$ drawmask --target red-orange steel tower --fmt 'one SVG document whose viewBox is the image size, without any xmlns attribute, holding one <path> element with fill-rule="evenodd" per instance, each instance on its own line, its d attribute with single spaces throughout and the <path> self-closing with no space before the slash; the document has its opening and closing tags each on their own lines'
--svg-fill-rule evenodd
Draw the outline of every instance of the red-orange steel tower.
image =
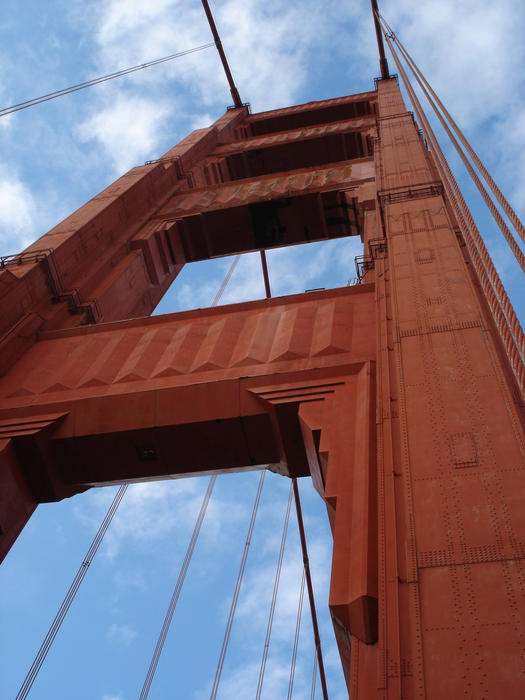
<svg viewBox="0 0 525 700">
<path fill-rule="evenodd" d="M 396 79 L 382 76 L 375 91 L 253 115 L 244 106 L 232 108 L 209 128 L 195 131 L 156 162 L 135 168 L 19 255 L 4 262 L 0 282 L 3 309 L 0 350 L 0 531 L 4 555 L 39 502 L 58 500 L 98 484 L 270 464 L 287 476 L 311 475 L 328 508 L 334 539 L 330 608 L 351 698 L 522 698 L 525 694 L 524 568 L 525 540 L 523 406 L 518 385 L 433 161 L 400 94 Z M 361 285 L 156 317 L 148 316 L 185 263 L 218 256 L 349 235 L 362 236 Z"/>
</svg>

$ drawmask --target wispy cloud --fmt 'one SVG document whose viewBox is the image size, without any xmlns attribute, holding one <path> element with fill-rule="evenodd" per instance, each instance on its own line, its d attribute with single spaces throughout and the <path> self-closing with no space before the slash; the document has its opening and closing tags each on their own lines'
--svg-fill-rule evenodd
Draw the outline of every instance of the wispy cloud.
<svg viewBox="0 0 525 700">
<path fill-rule="evenodd" d="M 493 116 L 501 116 L 503 104 L 513 99 L 515 84 L 514 79 L 504 80 L 501 76 L 513 76 L 516 60 L 516 47 L 523 57 L 525 50 L 520 39 L 524 21 L 521 12 L 521 22 L 514 2 L 507 0 L 496 5 L 483 4 L 470 0 L 459 4 L 451 0 L 445 0 L 437 5 L 428 1 L 406 0 L 402 3 L 386 3 L 383 13 L 425 72 L 432 75 L 432 83 L 454 107 L 455 114 L 465 123 L 472 125 L 483 123 Z M 492 98 L 487 101 L 486 96 L 489 90 Z"/>
<path fill-rule="evenodd" d="M 137 636 L 137 632 L 131 625 L 125 624 L 121 625 L 115 624 L 111 624 L 107 632 L 107 636 L 110 641 L 123 646 L 129 646 L 134 641 Z"/>
<path fill-rule="evenodd" d="M 142 551 L 149 550 L 152 544 L 158 543 L 176 535 L 176 544 L 180 547 L 186 547 L 188 535 L 192 530 L 209 480 L 205 477 L 198 479 L 183 479 L 135 484 L 129 487 L 104 541 L 102 552 L 105 559 L 114 560 L 123 544 L 131 542 Z M 245 517 L 246 509 L 244 505 L 226 497 L 222 493 L 215 496 L 208 508 L 206 522 L 202 535 L 212 544 L 220 536 L 230 538 L 235 530 L 237 523 Z M 76 508 L 76 517 L 79 522 L 94 528 L 111 502 L 113 495 L 110 489 L 100 489 L 89 494 L 88 502 Z M 134 586 L 143 587 L 143 581 L 139 578 L 131 582 Z M 130 580 L 126 579 L 121 582 L 129 586 Z"/>
<path fill-rule="evenodd" d="M 115 173 L 119 174 L 144 161 L 157 147 L 171 111 L 170 106 L 164 101 L 150 101 L 137 96 L 120 95 L 111 105 L 98 111 L 77 127 L 77 135 L 81 141 L 96 140 L 102 146 L 107 157 L 111 159 Z"/>
<path fill-rule="evenodd" d="M 21 248 L 27 245 L 34 239 L 37 219 L 37 208 L 35 200 L 29 188 L 11 171 L 5 167 L 0 167 L 0 243 L 4 251 L 18 252 Z"/>
<path fill-rule="evenodd" d="M 256 545 L 250 552 L 232 633 L 232 652 L 227 657 L 221 683 L 223 697 L 252 696 L 257 683 L 275 575 L 277 558 L 280 545 L 288 485 L 286 481 L 281 483 L 274 478 L 272 501 L 264 501 L 258 516 Z M 290 673 L 290 663 L 302 572 L 302 559 L 294 514 L 290 521 L 264 682 L 264 697 L 277 700 L 286 696 Z M 325 532 L 326 520 L 310 512 L 306 520 L 310 563 L 316 596 L 319 606 L 325 606 L 328 596 L 330 568 L 330 551 L 320 533 Z M 313 642 L 308 604 L 305 596 L 301 630 L 300 651 L 296 673 L 295 692 L 298 697 L 305 697 L 309 694 L 313 664 Z M 330 624 L 322 626 L 321 633 L 325 651 L 332 664 L 337 652 Z M 220 624 L 224 624 L 229 610 L 232 592 L 228 592 L 220 606 Z M 303 505 L 318 496 L 302 486 Z M 207 684 L 196 696 L 205 697 L 212 679 L 208 679 Z"/>
</svg>

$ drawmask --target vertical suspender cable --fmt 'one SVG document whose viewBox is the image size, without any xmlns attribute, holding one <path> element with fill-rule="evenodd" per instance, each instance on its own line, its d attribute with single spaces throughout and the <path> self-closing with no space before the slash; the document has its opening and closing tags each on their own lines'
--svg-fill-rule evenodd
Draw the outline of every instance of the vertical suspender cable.
<svg viewBox="0 0 525 700">
<path fill-rule="evenodd" d="M 158 663 L 173 616 L 193 553 L 216 480 L 217 476 L 212 476 L 209 482 L 201 507 L 186 553 L 164 620 L 143 686 L 139 698 L 141 700 L 145 700 L 148 696 Z"/>
<path fill-rule="evenodd" d="M 219 302 L 226 288 L 237 265 L 240 259 L 241 254 L 237 254 L 234 259 L 228 271 L 212 303 L 212 306 L 216 306 Z"/>
<path fill-rule="evenodd" d="M 313 588 L 309 564 L 309 560 L 300 500 L 300 497 L 296 478 L 292 478 L 292 484 L 295 501 L 302 553 L 304 569 L 307 586 L 314 636 L 316 655 L 324 700 L 328 700 L 328 694 L 319 631 L 317 618 Z"/>
<path fill-rule="evenodd" d="M 265 470 L 262 470 L 253 508 L 242 558 L 238 574 L 234 593 L 230 609 L 215 676 L 210 696 L 210 700 L 215 700 L 217 694 L 227 649 L 232 626 L 242 581 L 253 532 L 256 517 L 265 476 Z"/>
<path fill-rule="evenodd" d="M 260 255 L 263 274 L 264 284 L 265 288 L 266 298 L 271 298 L 271 291 L 269 277 L 268 268 L 267 264 L 266 253 L 264 249 L 260 249 Z"/>
<path fill-rule="evenodd" d="M 209 5 L 208 0 L 201 0 L 209 24 L 219 56 L 229 84 L 231 93 L 235 108 L 239 108 L 243 106 L 240 96 L 234 82 L 218 31 Z"/>
<path fill-rule="evenodd" d="M 301 620 L 303 605 L 305 582 L 305 573 L 303 568 L 300 591 L 297 615 L 292 657 L 290 671 L 287 700 L 291 700 L 292 696 L 295 672 L 297 654 L 299 638 Z"/>
<path fill-rule="evenodd" d="M 51 646 L 60 628 L 71 605 L 93 559 L 101 543 L 127 489 L 127 485 L 121 485 L 118 490 L 88 550 L 58 611 L 16 697 L 16 700 L 22 700 L 26 698 L 37 676 Z"/>
<path fill-rule="evenodd" d="M 371 0 L 376 35 L 380 59 L 380 65 L 381 75 L 384 80 L 390 78 L 388 64 L 385 53 L 381 30 L 379 22 L 377 0 Z"/>
<path fill-rule="evenodd" d="M 525 257 L 518 243 L 509 229 L 491 198 L 454 135 L 446 122 L 430 92 L 435 95 L 430 86 L 417 66 L 396 36 L 391 33 L 391 37 L 405 59 L 429 103 L 447 134 L 468 171 L 507 242 L 521 268 L 525 272 Z M 462 142 L 468 144 L 460 132 Z M 386 27 L 391 31 L 386 21 L 382 19 Z M 440 101 L 439 103 L 442 109 L 448 114 Z M 454 131 L 458 132 L 457 125 Z M 478 158 L 478 162 L 482 165 Z"/>
<path fill-rule="evenodd" d="M 260 700 L 264 678 L 265 669 L 267 660 L 274 615 L 282 565 L 290 514 L 293 492 L 292 485 L 290 485 L 289 496 L 286 510 L 279 554 L 269 615 L 260 670 L 256 694 L 256 700 Z"/>
<path fill-rule="evenodd" d="M 148 696 L 156 671 L 158 664 L 180 594 L 200 531 L 217 477 L 213 475 L 210 479 L 185 556 L 163 623 L 139 698 L 139 700 L 145 700 Z M 211 305 L 216 306 L 220 300 L 242 255 L 238 254 L 234 259 Z"/>
<path fill-rule="evenodd" d="M 314 654 L 313 672 L 312 675 L 311 691 L 310 700 L 314 700 L 315 698 L 316 685 L 317 669 L 317 655 Z"/>
</svg>

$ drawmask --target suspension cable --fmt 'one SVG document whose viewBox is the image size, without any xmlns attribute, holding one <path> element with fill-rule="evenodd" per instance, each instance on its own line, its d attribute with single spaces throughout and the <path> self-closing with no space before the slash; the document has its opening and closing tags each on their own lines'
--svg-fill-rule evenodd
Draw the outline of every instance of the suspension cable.
<svg viewBox="0 0 525 700">
<path fill-rule="evenodd" d="M 231 631 L 242 581 L 254 527 L 266 470 L 262 470 L 252 512 L 241 562 L 226 627 L 214 680 L 210 696 L 210 700 L 215 700 L 217 694 Z"/>
<path fill-rule="evenodd" d="M 293 492 L 292 485 L 290 485 L 289 495 L 287 505 L 284 522 L 280 548 L 274 583 L 266 634 L 263 651 L 255 700 L 260 700 L 264 678 L 265 669 L 268 655 L 271 634 L 280 579 L 281 572 L 290 514 Z"/>
<path fill-rule="evenodd" d="M 17 695 L 15 700 L 22 700 L 26 698 L 42 666 L 52 644 L 60 628 L 93 559 L 101 543 L 127 489 L 127 483 L 120 486 L 90 546 L 87 551 L 68 591 L 43 641 L 35 658 Z"/>
<path fill-rule="evenodd" d="M 436 102 L 429 92 L 433 93 L 442 109 L 448 114 L 419 69 L 404 47 L 391 30 L 383 17 L 382 20 L 389 31 L 392 39 L 399 49 L 411 69 L 413 74 L 445 131 L 449 137 L 457 152 L 472 178 L 491 213 L 523 271 L 525 271 L 525 257 L 518 243 L 509 229 L 474 169 L 441 113 Z M 456 125 L 454 129 L 468 149 L 474 153 Z M 477 159 L 482 168 L 484 165 Z M 516 223 L 521 224 L 518 218 Z M 490 179 L 489 173 L 485 171 Z"/>
<path fill-rule="evenodd" d="M 305 586 L 305 573 L 303 567 L 302 575 L 296 622 L 296 625 L 291 663 L 288 689 L 287 700 L 291 700 L 292 696 L 295 672 L 297 654 L 301 621 Z"/>
<path fill-rule="evenodd" d="M 525 227 L 487 170 L 483 163 L 462 132 L 460 128 L 417 66 L 404 46 L 398 38 L 392 31 L 385 19 L 380 14 L 380 19 L 385 25 L 390 34 L 407 61 L 411 67 L 413 72 L 416 71 L 439 107 L 448 120 L 454 131 L 482 174 L 485 180 L 505 212 L 524 242 L 525 242 Z"/>
<path fill-rule="evenodd" d="M 49 101 L 68 94 L 136 72 L 152 66 L 158 65 L 214 46 L 214 43 L 208 43 L 200 46 L 170 55 L 128 68 L 124 69 L 102 76 L 34 98 L 25 101 L 11 106 L 0 109 L 0 117 Z"/>
<path fill-rule="evenodd" d="M 212 493 L 217 478 L 214 474 L 210 479 L 194 528 L 183 562 L 163 623 L 139 698 L 139 700 L 146 700 L 150 690 L 164 645 L 173 617 L 174 613 L 186 576 Z M 212 307 L 217 305 L 229 282 L 241 255 L 239 254 L 234 259 L 212 303 Z"/>
<path fill-rule="evenodd" d="M 214 474 L 210 479 L 185 556 L 163 623 L 140 695 L 138 700 L 145 700 L 148 696 L 151 686 L 163 648 L 167 634 L 169 630 L 178 600 L 201 528 L 211 496 L 217 478 Z"/>
<path fill-rule="evenodd" d="M 238 254 L 233 260 L 229 269 L 212 303 L 212 306 L 216 306 L 219 302 L 226 288 L 237 265 L 241 257 L 241 254 Z"/>
<path fill-rule="evenodd" d="M 328 700 L 328 696 L 326 680 L 317 618 L 313 588 L 309 563 L 309 560 L 300 500 L 297 479 L 293 477 L 292 481 L 301 545 L 303 558 L 303 562 L 311 613 L 317 662 L 319 667 L 319 672 L 324 700 Z"/>
<path fill-rule="evenodd" d="M 384 35 L 429 144 L 449 200 L 462 227 L 467 247 L 474 267 L 490 308 L 520 390 L 522 393 L 525 387 L 525 337 L 518 319 L 480 234 L 431 127 L 425 115 L 390 39 L 390 35 L 383 28 Z"/>
<path fill-rule="evenodd" d="M 315 698 L 316 685 L 317 669 L 317 655 L 314 654 L 313 671 L 312 676 L 311 691 L 310 700 L 314 700 Z"/>
</svg>

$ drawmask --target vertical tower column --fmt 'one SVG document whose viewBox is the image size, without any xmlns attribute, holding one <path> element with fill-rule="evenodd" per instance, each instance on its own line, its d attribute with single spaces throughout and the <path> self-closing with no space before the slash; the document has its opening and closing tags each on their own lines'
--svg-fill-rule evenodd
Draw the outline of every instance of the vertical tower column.
<svg viewBox="0 0 525 700">
<path fill-rule="evenodd" d="M 376 237 L 386 252 L 375 259 L 378 361 L 377 365 L 379 593 L 378 687 L 387 698 L 521 697 L 525 694 L 523 616 L 523 557 L 525 552 L 524 443 L 517 393 L 490 316 L 461 241 L 461 235 L 443 197 L 443 190 L 425 144 L 404 104 L 395 78 L 378 81 L 379 137 L 376 157 L 378 204 Z"/>
</svg>

